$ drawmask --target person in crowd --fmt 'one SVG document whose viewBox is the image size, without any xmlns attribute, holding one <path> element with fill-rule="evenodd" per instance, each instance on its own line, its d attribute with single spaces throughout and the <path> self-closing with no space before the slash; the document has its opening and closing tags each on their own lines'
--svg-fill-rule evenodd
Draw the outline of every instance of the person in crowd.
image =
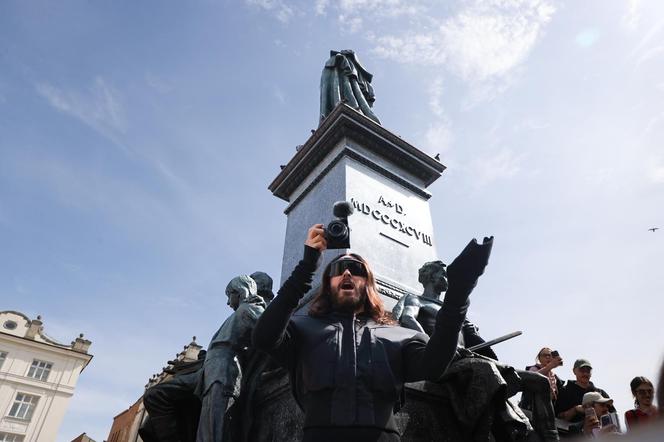
<svg viewBox="0 0 664 442">
<path fill-rule="evenodd" d="M 423 333 L 398 326 L 385 309 L 378 293 L 374 276 L 368 263 L 358 254 L 344 254 L 332 260 L 323 270 L 321 286 L 306 315 L 293 315 L 300 300 L 309 289 L 321 252 L 327 248 L 323 225 L 318 223 L 309 229 L 305 243 L 304 256 L 256 324 L 253 335 L 254 346 L 267 352 L 288 369 L 295 399 L 304 412 L 303 441 L 400 441 L 400 436 L 394 414 L 401 402 L 404 382 L 440 379 L 455 355 L 459 333 L 468 307 L 470 293 L 487 264 L 493 240 L 488 238 L 480 245 L 474 239 L 448 267 L 449 289 L 437 316 L 435 330 L 430 339 Z"/>
<path fill-rule="evenodd" d="M 563 360 L 561 356 L 557 354 L 554 357 L 552 349 L 545 347 L 538 352 L 536 359 L 536 364 L 532 366 L 526 367 L 527 371 L 536 372 L 545 376 L 548 378 L 551 390 L 551 397 L 554 404 L 557 399 L 559 390 L 563 385 L 563 381 L 552 371 L 556 368 L 563 365 Z"/>
<path fill-rule="evenodd" d="M 630 430 L 641 424 L 654 421 L 658 415 L 658 408 L 653 404 L 654 394 L 654 387 L 652 382 L 648 379 L 642 376 L 637 376 L 630 381 L 630 386 L 634 401 L 635 408 L 631 410 L 626 411 L 624 417 L 627 426 Z"/>
<path fill-rule="evenodd" d="M 620 434 L 618 426 L 612 421 L 609 415 L 614 410 L 613 405 L 613 399 L 605 397 L 597 391 L 593 391 L 584 394 L 582 401 L 582 406 L 584 410 L 584 419 L 583 432 L 586 436 L 595 438 L 610 435 Z"/>
<path fill-rule="evenodd" d="M 597 387 L 590 381 L 592 374 L 592 364 L 586 359 L 578 359 L 574 362 L 573 371 L 576 379 L 567 381 L 563 387 L 559 389 L 557 400 L 555 404 L 555 410 L 558 418 L 571 422 L 582 422 L 584 419 L 584 409 L 582 405 L 583 396 L 589 392 L 599 392 L 603 397 L 608 398 L 609 396 L 605 391 Z"/>
</svg>

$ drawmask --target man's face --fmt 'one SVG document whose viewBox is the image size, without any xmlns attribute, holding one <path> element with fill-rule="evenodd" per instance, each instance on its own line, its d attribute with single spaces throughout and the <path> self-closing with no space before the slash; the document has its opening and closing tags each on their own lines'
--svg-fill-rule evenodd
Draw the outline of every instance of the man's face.
<svg viewBox="0 0 664 442">
<path fill-rule="evenodd" d="M 436 291 L 444 292 L 448 289 L 448 285 L 446 267 L 441 266 L 436 268 L 436 269 L 431 275 L 431 280 L 433 283 Z"/>
<path fill-rule="evenodd" d="M 592 369 L 593 368 L 585 366 L 587 367 L 580 367 L 573 369 L 573 371 L 576 377 L 577 382 L 584 384 L 586 384 L 590 381 Z"/>
<path fill-rule="evenodd" d="M 366 293 L 366 284 L 367 278 L 364 276 L 354 275 L 350 269 L 345 269 L 342 274 L 330 277 L 330 288 L 333 306 L 335 310 L 359 312 L 364 305 Z"/>
</svg>

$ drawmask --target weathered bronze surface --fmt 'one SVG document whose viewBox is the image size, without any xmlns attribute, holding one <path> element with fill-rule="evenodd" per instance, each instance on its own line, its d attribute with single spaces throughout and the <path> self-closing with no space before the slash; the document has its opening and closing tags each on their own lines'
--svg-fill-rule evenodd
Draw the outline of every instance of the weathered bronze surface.
<svg viewBox="0 0 664 442">
<path fill-rule="evenodd" d="M 332 50 L 322 72 L 320 86 L 320 123 L 324 120 L 339 103 L 344 103 L 378 123 L 381 123 L 371 109 L 375 100 L 374 90 L 371 84 L 373 76 L 360 63 L 354 51 L 348 50 L 336 51 Z"/>
</svg>

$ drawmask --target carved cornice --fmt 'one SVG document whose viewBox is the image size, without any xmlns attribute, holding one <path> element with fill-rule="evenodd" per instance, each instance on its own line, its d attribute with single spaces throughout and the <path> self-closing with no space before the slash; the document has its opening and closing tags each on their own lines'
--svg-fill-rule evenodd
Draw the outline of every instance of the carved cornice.
<svg viewBox="0 0 664 442">
<path fill-rule="evenodd" d="M 290 197 L 295 190 L 310 174 L 315 168 L 344 137 L 352 140 L 388 162 L 396 165 L 405 171 L 421 180 L 426 188 L 439 177 L 445 169 L 444 165 L 373 121 L 344 104 L 339 104 L 294 156 L 268 187 L 274 195 L 286 201 L 290 201 Z M 409 183 L 419 189 L 419 193 L 426 192 L 417 185 Z"/>
</svg>

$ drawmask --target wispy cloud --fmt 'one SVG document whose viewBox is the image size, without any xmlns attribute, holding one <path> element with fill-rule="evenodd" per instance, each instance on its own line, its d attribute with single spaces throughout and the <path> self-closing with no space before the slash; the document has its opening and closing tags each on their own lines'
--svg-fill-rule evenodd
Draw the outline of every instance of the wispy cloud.
<svg viewBox="0 0 664 442">
<path fill-rule="evenodd" d="M 391 35 L 374 38 L 374 54 L 399 62 L 438 66 L 443 66 L 469 84 L 491 89 L 500 88 L 509 83 L 509 76 L 524 61 L 543 33 L 545 25 L 549 22 L 556 9 L 548 0 L 505 0 L 477 1 L 467 3 L 455 14 L 450 17 L 433 21 L 436 25 L 425 31 L 413 29 L 397 35 Z M 489 96 L 485 91 L 482 95 Z"/>
<path fill-rule="evenodd" d="M 529 117 L 520 121 L 514 125 L 514 131 L 528 131 L 545 129 L 550 127 L 550 123 L 541 119 L 533 117 Z"/>
<path fill-rule="evenodd" d="M 368 17 L 372 20 L 380 20 L 388 18 L 394 18 L 406 16 L 415 16 L 423 13 L 427 9 L 422 1 L 414 0 L 338 0 L 336 7 L 340 12 L 339 21 L 343 22 L 347 19 L 362 21 L 362 17 Z"/>
<path fill-rule="evenodd" d="M 59 88 L 48 83 L 39 83 L 35 86 L 38 93 L 55 109 L 79 120 L 104 136 L 118 143 L 118 136 L 124 134 L 127 129 L 127 123 L 120 95 L 104 78 L 99 76 L 87 90 L 83 91 L 71 90 Z"/>
<path fill-rule="evenodd" d="M 429 100 L 429 107 L 432 113 L 437 118 L 429 126 L 425 134 L 424 147 L 427 152 L 433 155 L 439 153 L 446 152 L 450 148 L 453 138 L 451 127 L 451 123 L 443 107 L 443 96 L 444 90 L 442 78 L 438 77 L 433 82 L 429 90 L 430 99 Z"/>
<path fill-rule="evenodd" d="M 633 31 L 637 29 L 641 18 L 641 9 L 640 11 L 641 1 L 639 0 L 629 0 L 627 3 L 627 10 L 622 19 L 622 25 L 629 30 Z"/>
<path fill-rule="evenodd" d="M 244 0 L 247 4 L 254 6 L 274 14 L 276 19 L 283 23 L 288 23 L 295 14 L 297 10 L 292 6 L 287 4 L 281 0 Z"/>
<path fill-rule="evenodd" d="M 316 0 L 315 5 L 315 11 L 316 15 L 325 15 L 326 12 L 330 2 L 330 0 Z"/>
</svg>

